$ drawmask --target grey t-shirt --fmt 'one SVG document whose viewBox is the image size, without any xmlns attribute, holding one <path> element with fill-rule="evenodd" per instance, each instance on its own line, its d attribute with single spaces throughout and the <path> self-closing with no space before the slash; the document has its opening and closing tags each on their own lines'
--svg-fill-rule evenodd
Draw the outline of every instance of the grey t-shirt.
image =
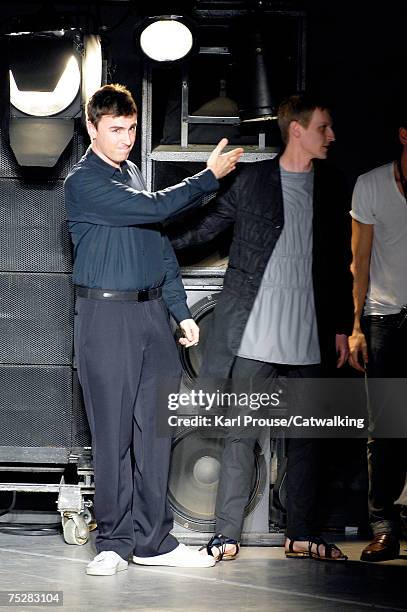
<svg viewBox="0 0 407 612">
<path fill-rule="evenodd" d="M 246 358 L 273 363 L 303 365 L 320 363 L 320 352 L 315 311 L 312 276 L 312 233 L 313 211 L 313 171 L 306 173 L 288 172 L 280 166 L 284 207 L 284 227 L 266 267 L 260 287 L 246 326 L 237 355 Z"/>
<path fill-rule="evenodd" d="M 357 180 L 353 194 L 351 216 L 361 223 L 374 225 L 373 239 L 370 266 L 370 280 L 364 308 L 364 315 L 385 315 L 398 313 L 402 306 L 407 303 L 407 207 L 405 198 L 400 192 L 395 181 L 393 163 L 389 163 L 360 176 Z"/>
</svg>

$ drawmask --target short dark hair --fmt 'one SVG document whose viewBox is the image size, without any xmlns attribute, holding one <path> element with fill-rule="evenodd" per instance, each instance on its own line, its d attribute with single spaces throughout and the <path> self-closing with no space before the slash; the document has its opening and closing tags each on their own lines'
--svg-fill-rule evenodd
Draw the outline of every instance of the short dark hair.
<svg viewBox="0 0 407 612">
<path fill-rule="evenodd" d="M 123 116 L 129 116 L 137 114 L 137 107 L 132 95 L 128 89 L 124 86 L 119 84 L 108 84 L 98 89 L 91 97 L 87 103 L 86 110 L 87 114 L 87 118 L 96 128 L 102 116 L 109 115 L 116 117 Z"/>
<path fill-rule="evenodd" d="M 280 130 L 282 139 L 285 144 L 288 142 L 289 131 L 289 127 L 292 121 L 298 121 L 304 128 L 308 127 L 313 113 L 316 109 L 327 110 L 330 112 L 328 105 L 323 101 L 303 93 L 290 96 L 281 103 L 278 110 L 278 123 Z"/>
</svg>

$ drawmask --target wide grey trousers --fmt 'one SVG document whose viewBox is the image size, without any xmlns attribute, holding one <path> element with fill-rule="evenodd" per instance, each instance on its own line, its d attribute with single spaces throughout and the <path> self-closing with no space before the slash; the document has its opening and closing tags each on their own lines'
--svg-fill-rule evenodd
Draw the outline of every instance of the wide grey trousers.
<svg viewBox="0 0 407 612">
<path fill-rule="evenodd" d="M 240 540 L 244 518 L 245 507 L 249 498 L 254 466 L 254 447 L 260 432 L 253 429 L 254 437 L 240 436 L 237 430 L 232 431 L 226 436 L 222 457 L 215 511 L 216 519 L 215 533 L 220 533 L 229 538 Z M 320 439 L 290 438 L 287 442 L 287 498 L 286 502 L 287 518 L 287 537 L 294 540 L 308 540 L 310 536 L 317 532 L 317 506 Z M 274 382 L 279 379 L 302 378 L 318 378 L 321 374 L 320 365 L 300 366 L 275 364 L 236 357 L 232 371 L 232 386 L 234 391 L 249 391 L 249 387 L 264 391 L 272 392 Z"/>
</svg>

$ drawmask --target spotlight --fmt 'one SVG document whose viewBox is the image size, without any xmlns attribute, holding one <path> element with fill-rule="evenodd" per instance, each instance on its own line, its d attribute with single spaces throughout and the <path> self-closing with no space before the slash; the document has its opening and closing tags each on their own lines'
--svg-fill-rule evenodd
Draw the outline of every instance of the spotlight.
<svg viewBox="0 0 407 612">
<path fill-rule="evenodd" d="M 265 56 L 263 38 L 260 32 L 255 32 L 248 54 L 244 63 L 246 76 L 245 91 L 239 106 L 239 114 L 242 123 L 256 122 L 260 122 L 277 119 L 277 108 L 271 92 L 268 66 Z"/>
<path fill-rule="evenodd" d="M 11 69 L 9 74 L 10 80 L 10 101 L 12 105 L 25 114 L 38 117 L 51 116 L 59 113 L 66 109 L 74 100 L 79 90 L 80 84 L 80 72 L 77 59 L 72 55 L 68 60 L 64 70 L 54 90 L 50 91 L 23 91 L 18 88 Z"/>
<path fill-rule="evenodd" d="M 149 17 L 135 27 L 134 37 L 136 45 L 143 53 L 148 58 L 154 62 L 161 63 L 172 63 L 184 60 L 194 52 L 197 47 L 196 32 L 196 28 L 193 22 L 186 17 L 174 15 L 163 15 L 154 17 Z"/>
<path fill-rule="evenodd" d="M 83 116 L 83 107 L 87 99 L 101 85 L 102 67 L 102 57 L 99 37 L 94 35 L 83 35 L 78 31 L 63 32 L 41 32 L 25 35 L 21 33 L 9 37 L 9 54 L 10 114 L 9 131 L 10 145 L 20 166 L 53 167 L 73 137 L 75 120 Z"/>
</svg>

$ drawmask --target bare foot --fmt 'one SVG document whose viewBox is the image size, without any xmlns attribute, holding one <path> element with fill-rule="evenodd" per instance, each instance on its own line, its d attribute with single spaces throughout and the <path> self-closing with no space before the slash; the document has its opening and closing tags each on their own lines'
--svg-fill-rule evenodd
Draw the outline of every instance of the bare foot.
<svg viewBox="0 0 407 612">
<path fill-rule="evenodd" d="M 216 561 L 223 559 L 221 558 L 228 559 L 232 559 L 236 557 L 239 551 L 239 543 L 236 544 L 231 543 L 225 544 L 217 546 L 213 544 L 210 544 L 211 556 L 213 556 Z M 200 549 L 200 553 L 206 556 L 207 552 L 207 546 L 205 546 Z"/>
<path fill-rule="evenodd" d="M 313 538 L 311 546 L 311 556 L 322 559 L 346 559 L 346 557 L 339 548 L 332 544 L 328 544 L 321 538 Z M 302 541 L 296 540 L 292 542 L 291 551 L 290 548 L 290 539 L 286 538 L 285 545 L 285 553 L 310 553 L 310 547 L 309 549 L 310 541 Z"/>
</svg>

